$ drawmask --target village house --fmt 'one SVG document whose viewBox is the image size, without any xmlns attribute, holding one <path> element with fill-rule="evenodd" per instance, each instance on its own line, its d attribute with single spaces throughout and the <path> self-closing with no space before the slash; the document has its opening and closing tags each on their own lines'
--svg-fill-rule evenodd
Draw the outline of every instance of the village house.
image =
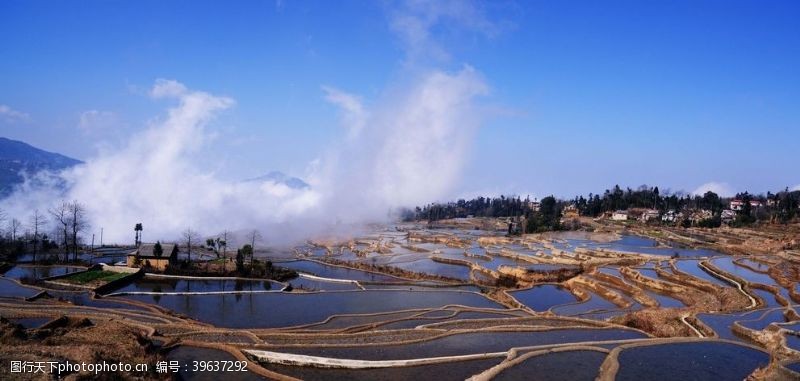
<svg viewBox="0 0 800 381">
<path fill-rule="evenodd" d="M 564 218 L 577 218 L 579 217 L 579 213 L 578 209 L 575 204 L 570 204 L 564 208 L 563 213 L 562 213 Z"/>
<path fill-rule="evenodd" d="M 703 209 L 699 210 L 695 210 L 693 211 L 689 214 L 689 218 L 693 223 L 697 223 L 701 221 L 709 219 L 713 217 L 713 212 L 710 210 Z"/>
<path fill-rule="evenodd" d="M 661 216 L 662 222 L 673 223 L 683 218 L 683 214 L 681 212 L 677 212 L 677 214 L 675 210 L 670 210 L 665 213 Z"/>
<path fill-rule="evenodd" d="M 730 209 L 726 209 L 721 212 L 721 218 L 722 222 L 726 223 L 730 223 L 734 220 L 736 216 L 736 212 Z"/>
<path fill-rule="evenodd" d="M 628 219 L 628 212 L 623 210 L 618 210 L 613 213 L 611 218 L 615 221 L 624 221 Z"/>
<path fill-rule="evenodd" d="M 659 211 L 654 209 L 647 209 L 640 214 L 639 220 L 643 222 L 648 222 L 648 221 L 657 219 L 661 216 L 660 215 Z"/>
<path fill-rule="evenodd" d="M 744 201 L 736 199 L 732 200 L 731 200 L 729 204 L 729 208 L 734 211 L 741 211 L 743 206 L 744 206 Z M 758 200 L 752 200 L 748 203 L 750 203 L 751 208 L 759 208 L 763 206 L 762 202 Z"/>
<path fill-rule="evenodd" d="M 155 248 L 156 244 L 142 244 L 135 250 L 127 255 L 127 259 L 126 263 L 128 267 L 138 267 L 151 268 L 160 271 L 164 271 L 168 266 L 176 261 L 179 250 L 177 245 L 173 244 L 160 244 L 162 249 L 162 253 L 159 257 L 155 253 Z"/>
</svg>

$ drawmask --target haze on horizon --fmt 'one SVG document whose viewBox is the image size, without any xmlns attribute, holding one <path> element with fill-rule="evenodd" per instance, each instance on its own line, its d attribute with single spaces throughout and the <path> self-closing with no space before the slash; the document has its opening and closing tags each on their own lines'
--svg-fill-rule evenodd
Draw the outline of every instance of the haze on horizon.
<svg viewBox="0 0 800 381">
<path fill-rule="evenodd" d="M 0 5 L 0 135 L 87 161 L 86 166 L 61 176 L 74 187 L 70 197 L 103 202 L 92 209 L 104 225 L 124 226 L 147 215 L 164 234 L 175 234 L 195 221 L 224 219 L 232 229 L 275 224 L 291 231 L 332 218 L 344 222 L 385 217 L 387 209 L 480 194 L 556 195 L 567 198 L 612 187 L 647 184 L 692 192 L 710 189 L 727 196 L 742 190 L 761 192 L 800 187 L 796 146 L 800 138 L 800 27 L 796 22 L 800 6 L 793 2 L 723 4 L 718 2 L 597 3 L 426 1 L 371 2 L 253 2 L 232 7 L 218 2 L 57 3 L 41 2 L 6 2 Z M 295 191 L 241 184 L 240 180 L 259 176 L 276 169 L 308 180 L 312 190 Z M 19 209 L 56 197 L 47 186 L 13 196 Z"/>
</svg>

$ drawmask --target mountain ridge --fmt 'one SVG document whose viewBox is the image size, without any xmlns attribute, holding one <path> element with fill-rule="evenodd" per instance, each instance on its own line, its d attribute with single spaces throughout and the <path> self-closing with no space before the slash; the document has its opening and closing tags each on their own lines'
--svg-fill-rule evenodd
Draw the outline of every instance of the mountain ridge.
<svg viewBox="0 0 800 381">
<path fill-rule="evenodd" d="M 0 137 L 0 198 L 7 196 L 12 192 L 15 186 L 24 182 L 24 178 L 23 173 L 34 173 L 45 170 L 57 171 L 69 168 L 83 163 L 82 161 L 57 153 L 46 151 L 33 146 L 27 143 L 3 137 Z"/>
</svg>

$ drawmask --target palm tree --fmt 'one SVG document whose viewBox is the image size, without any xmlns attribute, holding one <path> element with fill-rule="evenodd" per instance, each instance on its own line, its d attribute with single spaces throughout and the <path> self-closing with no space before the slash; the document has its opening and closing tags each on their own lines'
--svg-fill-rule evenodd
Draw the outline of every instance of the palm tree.
<svg viewBox="0 0 800 381">
<path fill-rule="evenodd" d="M 143 227 L 142 223 L 137 223 L 135 226 L 135 231 L 136 235 L 135 240 L 135 244 L 138 248 L 139 247 L 141 243 L 141 232 L 143 231 Z"/>
</svg>

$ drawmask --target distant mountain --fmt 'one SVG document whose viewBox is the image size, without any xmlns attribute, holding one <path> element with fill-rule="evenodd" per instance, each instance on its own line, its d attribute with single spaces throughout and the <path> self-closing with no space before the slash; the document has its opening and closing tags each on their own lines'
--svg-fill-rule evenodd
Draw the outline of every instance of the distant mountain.
<svg viewBox="0 0 800 381">
<path fill-rule="evenodd" d="M 293 189 L 303 189 L 311 187 L 306 182 L 299 178 L 290 176 L 278 171 L 272 171 L 266 175 L 250 179 L 244 180 L 247 182 L 271 182 L 279 184 L 283 184 Z"/>
<path fill-rule="evenodd" d="M 35 173 L 44 170 L 56 171 L 71 167 L 83 163 L 80 161 L 60 154 L 44 151 L 22 142 L 0 137 L 0 197 L 4 197 L 10 194 L 14 186 L 23 182 L 22 172 Z"/>
</svg>

